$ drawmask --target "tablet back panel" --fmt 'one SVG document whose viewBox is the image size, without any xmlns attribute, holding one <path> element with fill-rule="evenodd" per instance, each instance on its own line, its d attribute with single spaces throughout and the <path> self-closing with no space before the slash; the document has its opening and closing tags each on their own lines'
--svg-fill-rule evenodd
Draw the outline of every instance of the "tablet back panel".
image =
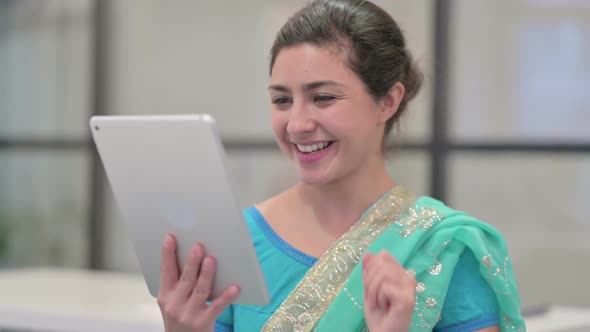
<svg viewBox="0 0 590 332">
<path fill-rule="evenodd" d="M 172 233 L 177 237 L 179 264 L 181 270 L 193 244 L 200 242 L 206 246 L 207 252 L 217 258 L 218 266 L 213 293 L 216 298 L 229 284 L 236 283 L 241 286 L 241 294 L 235 303 L 264 304 L 268 302 L 267 288 L 256 255 L 247 225 L 236 203 L 225 169 L 225 154 L 217 132 L 214 120 L 206 115 L 129 116 L 95 117 L 91 119 L 91 130 L 117 203 L 121 210 L 149 290 L 154 297 L 158 295 L 161 266 L 161 248 L 165 234 Z"/>
</svg>

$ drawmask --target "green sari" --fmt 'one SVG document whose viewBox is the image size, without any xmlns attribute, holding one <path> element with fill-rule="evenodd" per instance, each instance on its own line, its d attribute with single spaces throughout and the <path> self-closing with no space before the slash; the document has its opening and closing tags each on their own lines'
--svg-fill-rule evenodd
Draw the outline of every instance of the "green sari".
<svg viewBox="0 0 590 332">
<path fill-rule="evenodd" d="M 402 187 L 397 187 L 386 194 L 367 211 L 356 224 L 330 248 L 308 272 L 263 328 L 263 332 L 314 331 L 368 331 L 365 324 L 363 307 L 362 256 L 367 251 L 376 253 L 387 249 L 410 273 L 414 274 L 418 283 L 416 290 L 416 305 L 413 315 L 410 331 L 431 331 L 438 321 L 454 268 L 464 250 L 471 250 L 480 263 L 480 271 L 496 294 L 499 310 L 500 331 L 525 331 L 525 325 L 520 313 L 520 301 L 511 264 L 505 242 L 497 230 L 462 213 L 448 208 L 440 202 L 426 197 L 417 200 Z"/>
</svg>

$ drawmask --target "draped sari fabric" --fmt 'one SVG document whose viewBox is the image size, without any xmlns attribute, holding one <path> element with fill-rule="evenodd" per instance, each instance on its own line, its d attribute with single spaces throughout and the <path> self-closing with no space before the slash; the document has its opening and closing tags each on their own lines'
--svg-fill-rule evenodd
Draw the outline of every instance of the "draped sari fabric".
<svg viewBox="0 0 590 332">
<path fill-rule="evenodd" d="M 511 263 L 503 237 L 494 228 L 467 215 L 449 208 L 439 201 L 426 197 L 416 200 L 412 194 L 402 187 L 396 187 L 379 199 L 316 263 L 267 322 L 261 331 L 268 332 L 331 331 L 368 331 L 365 324 L 363 306 L 362 257 L 366 251 L 376 253 L 387 249 L 418 281 L 416 292 L 416 305 L 409 331 L 431 331 L 438 321 L 455 265 L 465 250 L 470 250 L 480 262 L 480 271 L 496 295 L 499 308 L 500 331 L 525 331 L 525 325 L 520 313 L 520 302 Z"/>
</svg>

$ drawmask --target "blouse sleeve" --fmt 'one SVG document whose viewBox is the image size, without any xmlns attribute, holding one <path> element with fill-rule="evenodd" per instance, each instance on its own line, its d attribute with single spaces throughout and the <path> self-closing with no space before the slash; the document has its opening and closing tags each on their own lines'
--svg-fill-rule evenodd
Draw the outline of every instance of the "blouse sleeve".
<svg viewBox="0 0 590 332">
<path fill-rule="evenodd" d="M 441 319 L 435 327 L 434 331 L 441 332 L 469 332 L 474 331 L 499 324 L 499 312 L 496 294 L 482 275 L 480 271 L 479 262 L 470 250 L 466 250 L 461 256 L 453 273 L 446 298 L 441 313 Z"/>
</svg>

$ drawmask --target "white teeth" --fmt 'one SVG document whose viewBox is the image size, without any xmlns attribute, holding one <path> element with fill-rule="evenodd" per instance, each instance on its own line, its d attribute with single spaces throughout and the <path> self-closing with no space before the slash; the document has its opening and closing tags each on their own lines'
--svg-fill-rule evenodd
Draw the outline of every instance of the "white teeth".
<svg viewBox="0 0 590 332">
<path fill-rule="evenodd" d="M 300 145 L 298 144 L 296 145 L 299 151 L 303 152 L 308 153 L 314 152 L 322 149 L 328 146 L 330 144 L 327 142 L 320 142 L 320 143 L 308 145 Z"/>
</svg>

